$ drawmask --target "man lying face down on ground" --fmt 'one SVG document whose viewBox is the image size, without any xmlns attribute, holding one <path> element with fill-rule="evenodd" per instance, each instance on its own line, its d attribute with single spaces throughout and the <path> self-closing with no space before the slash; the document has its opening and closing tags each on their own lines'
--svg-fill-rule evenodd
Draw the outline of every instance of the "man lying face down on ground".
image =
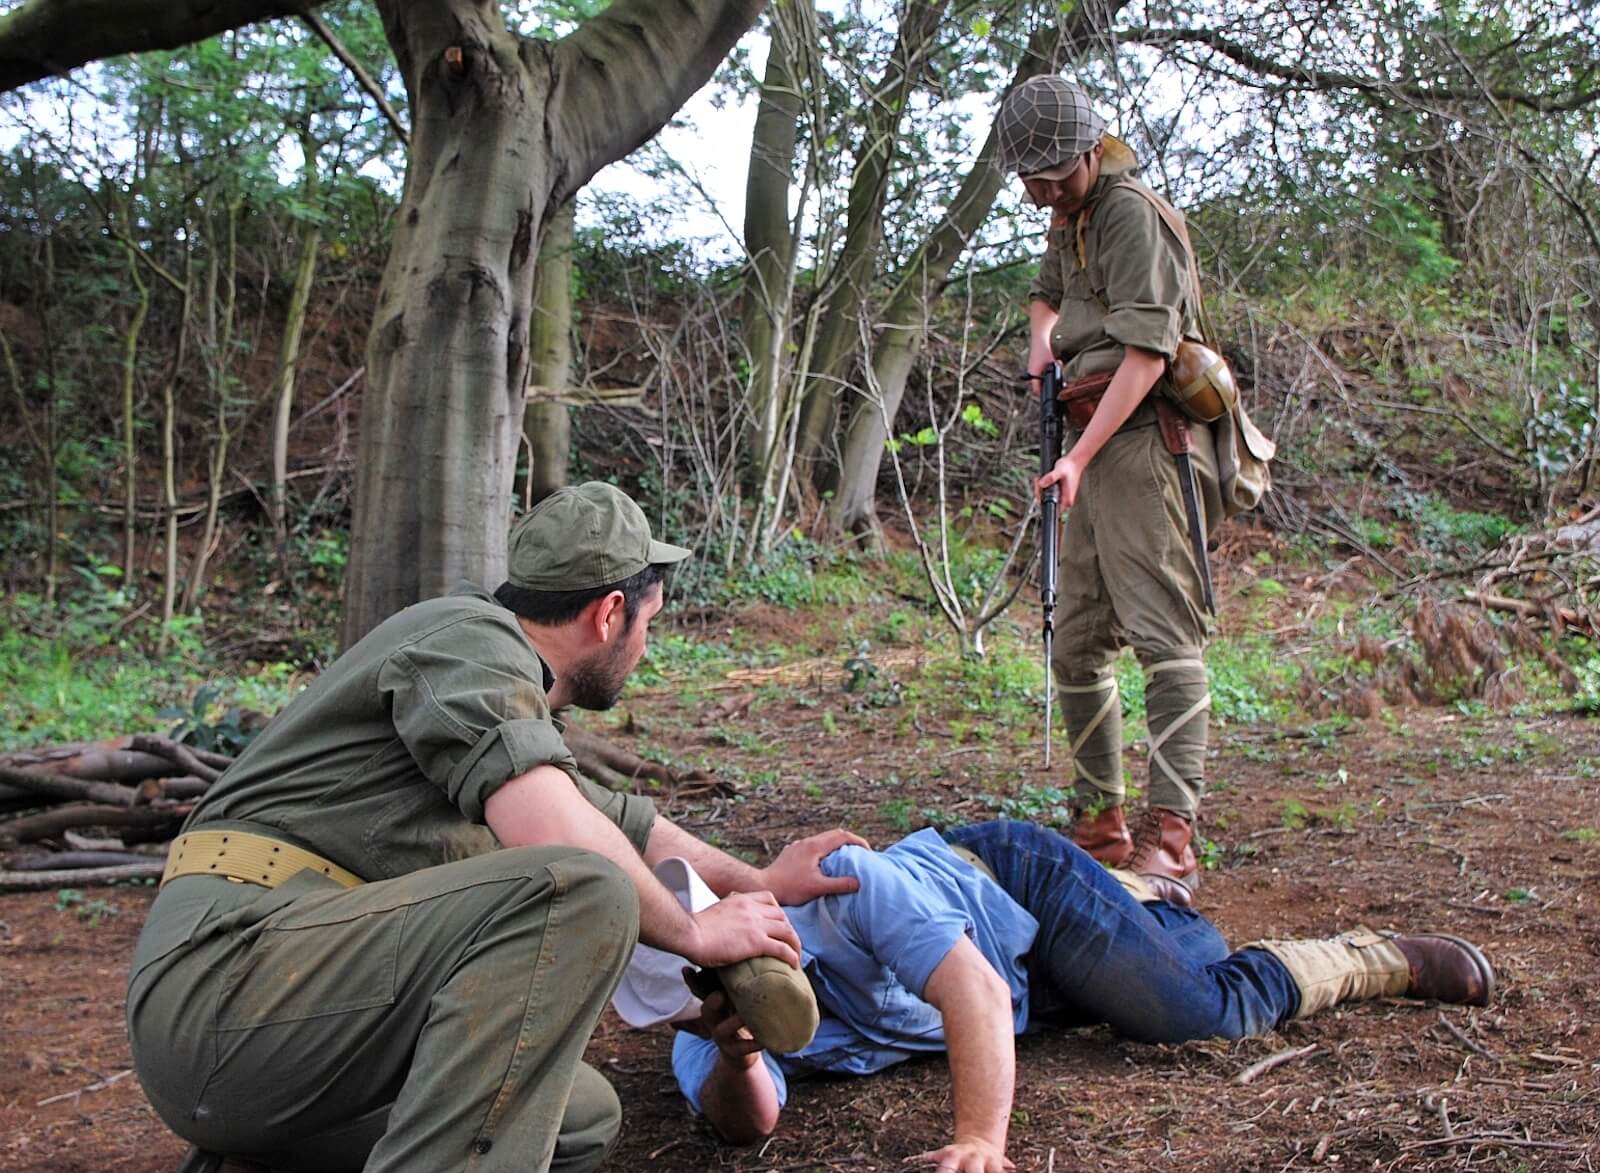
<svg viewBox="0 0 1600 1173">
<path fill-rule="evenodd" d="M 1216 929 L 1195 911 L 1158 899 L 1135 874 L 1108 870 L 1060 834 L 1028 823 L 998 820 L 954 830 L 947 840 L 931 828 L 912 834 L 882 852 L 844 846 L 821 861 L 824 873 L 858 878 L 858 892 L 821 898 L 787 910 L 803 945 L 803 964 L 821 1016 L 813 1038 L 790 1054 L 774 1054 L 758 1041 L 767 1031 L 780 1038 L 814 1012 L 804 985 L 792 979 L 785 994 L 745 1000 L 750 988 L 724 979 L 728 992 L 709 992 L 696 1022 L 680 1021 L 671 1061 L 687 1100 L 732 1144 L 752 1143 L 775 1130 L 792 1076 L 818 1072 L 869 1075 L 922 1052 L 948 1051 L 955 1117 L 949 1142 L 913 1159 L 959 1173 L 998 1173 L 1013 1166 L 1004 1153 L 1014 1085 L 1014 1035 L 1048 1025 L 1106 1023 L 1133 1039 L 1154 1043 L 1253 1036 L 1345 1000 L 1400 996 L 1482 1005 L 1493 995 L 1494 973 L 1481 951 L 1461 939 L 1439 934 L 1393 935 L 1358 929 L 1325 939 L 1260 941 L 1231 953 Z M 645 961 L 638 956 L 616 999 L 623 1017 L 639 1026 L 650 1019 L 630 997 L 630 980 Z"/>
</svg>

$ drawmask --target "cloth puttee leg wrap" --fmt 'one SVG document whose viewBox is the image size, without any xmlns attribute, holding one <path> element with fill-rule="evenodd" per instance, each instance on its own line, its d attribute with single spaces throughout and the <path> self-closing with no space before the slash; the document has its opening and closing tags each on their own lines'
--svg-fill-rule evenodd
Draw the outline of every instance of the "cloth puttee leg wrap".
<svg viewBox="0 0 1600 1173">
<path fill-rule="evenodd" d="M 1196 657 L 1160 661 L 1146 664 L 1146 706 L 1149 753 L 1149 806 L 1167 808 L 1193 821 L 1204 787 L 1205 756 L 1211 700 L 1204 662 Z"/>
<path fill-rule="evenodd" d="M 1409 968 L 1406 958 L 1389 936 L 1359 927 L 1332 938 L 1315 940 L 1267 940 L 1253 942 L 1243 948 L 1265 949 L 1283 963 L 1300 990 L 1301 1002 L 1295 1017 L 1300 1018 L 1342 1002 L 1404 995 L 1409 987 Z"/>
<path fill-rule="evenodd" d="M 1073 789 L 1077 802 L 1084 807 L 1121 806 L 1125 793 L 1122 768 L 1122 734 L 1120 694 L 1115 676 L 1106 675 L 1087 683 L 1060 683 L 1058 687 L 1064 721 L 1070 738 L 1070 753 L 1073 764 Z"/>
</svg>

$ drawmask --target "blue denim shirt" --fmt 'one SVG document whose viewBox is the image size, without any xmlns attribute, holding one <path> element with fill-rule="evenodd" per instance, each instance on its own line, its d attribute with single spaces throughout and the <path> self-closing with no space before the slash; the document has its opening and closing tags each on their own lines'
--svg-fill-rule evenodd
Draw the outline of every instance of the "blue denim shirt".
<svg viewBox="0 0 1600 1173">
<path fill-rule="evenodd" d="M 852 875 L 860 881 L 859 892 L 826 897 L 786 910 L 802 942 L 802 960 L 823 1012 L 815 1039 L 798 1053 L 778 1056 L 762 1053 L 783 1103 L 787 1101 L 787 1076 L 818 1071 L 867 1074 L 905 1060 L 915 1053 L 945 1049 L 941 1012 L 921 998 L 929 978 L 964 933 L 1010 985 L 1016 1031 L 1024 1031 L 1028 1020 L 1027 976 L 1024 961 L 1038 931 L 1038 922 L 1001 888 L 955 854 L 935 830 L 915 832 L 882 852 L 844 846 L 822 861 L 822 870 L 831 876 Z M 690 1103 L 699 1111 L 699 1094 L 717 1059 L 714 1042 L 679 1031 L 673 1049 L 673 1072 Z"/>
</svg>

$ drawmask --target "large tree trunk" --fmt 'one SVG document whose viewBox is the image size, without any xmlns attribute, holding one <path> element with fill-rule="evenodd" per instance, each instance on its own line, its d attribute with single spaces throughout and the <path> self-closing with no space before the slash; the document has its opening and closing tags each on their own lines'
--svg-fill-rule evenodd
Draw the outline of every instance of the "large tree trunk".
<svg viewBox="0 0 1600 1173">
<path fill-rule="evenodd" d="M 536 240 L 548 210 L 568 199 L 597 169 L 645 142 L 705 79 L 759 12 L 761 0 L 620 0 L 559 44 L 521 40 L 507 30 L 498 7 L 468 0 L 378 0 L 409 98 L 414 125 L 404 194 L 369 341 L 369 384 L 363 400 L 354 521 L 343 630 L 348 645 L 392 612 L 468 577 L 492 586 L 503 578 L 515 453 L 524 410 Z"/>
<path fill-rule="evenodd" d="M 571 290 L 575 205 L 571 200 L 552 215 L 540 241 L 530 333 L 531 364 L 530 382 L 540 386 L 569 387 L 573 374 L 573 308 Z M 527 402 L 522 426 L 530 453 L 524 504 L 528 508 L 567 483 L 571 428 L 569 405 L 549 399 Z"/>
<path fill-rule="evenodd" d="M 816 20 L 809 0 L 793 0 L 774 12 L 770 28 L 771 42 L 754 129 L 748 169 L 744 221 L 744 242 L 748 257 L 741 308 L 741 332 L 749 360 L 749 424 L 746 434 L 747 471 L 758 501 L 770 496 L 785 415 L 781 358 L 786 335 L 794 245 L 789 203 L 799 122 L 804 103 L 800 85 L 804 74 L 801 57 L 810 47 L 804 34 Z"/>
<path fill-rule="evenodd" d="M 809 471 L 814 487 L 824 489 L 813 466 L 833 426 L 840 384 L 859 342 L 859 315 L 876 270 L 889 176 L 908 99 L 922 75 L 946 6 L 944 0 L 908 0 L 899 25 L 896 45 L 884 75 L 863 110 L 862 140 L 848 196 L 846 234 L 841 254 L 819 296 L 826 300 L 822 329 L 807 373 L 796 460 Z"/>
<path fill-rule="evenodd" d="M 993 127 L 941 223 L 915 253 L 899 281 L 881 321 L 880 339 L 871 358 L 877 395 L 858 399 L 849 417 L 842 451 L 840 483 L 830 509 L 830 527 L 836 532 L 876 535 L 875 489 L 884 449 L 910 374 L 926 338 L 928 317 L 954 265 L 987 215 L 1005 179 L 992 162 L 997 138 Z M 1076 11 L 1064 27 L 1046 26 L 1034 32 L 1005 94 L 1032 77 L 1056 69 L 1068 53 L 1092 46 L 1095 34 L 1103 33 L 1128 0 L 1114 0 Z"/>
<path fill-rule="evenodd" d="M 565 203 L 597 170 L 646 142 L 713 71 L 759 14 L 765 0 L 618 0 L 559 43 L 520 39 L 508 31 L 499 5 L 485 0 L 376 0 L 410 100 L 414 127 L 401 210 L 370 336 L 343 635 L 350 643 L 392 612 L 468 577 L 491 582 L 503 575 L 515 453 L 527 380 L 533 249 L 548 209 Z M 0 92 L 117 53 L 187 44 L 230 28 L 295 11 L 271 0 L 26 0 L 0 18 Z"/>
</svg>

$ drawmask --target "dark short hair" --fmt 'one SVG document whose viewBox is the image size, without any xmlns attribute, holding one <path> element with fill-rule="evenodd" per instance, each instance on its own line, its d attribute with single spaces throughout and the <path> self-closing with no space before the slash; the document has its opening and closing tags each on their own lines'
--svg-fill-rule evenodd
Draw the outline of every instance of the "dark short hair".
<svg viewBox="0 0 1600 1173">
<path fill-rule="evenodd" d="M 535 590 L 504 581 L 494 592 L 495 599 L 519 617 L 541 626 L 555 626 L 574 620 L 589 603 L 614 591 L 622 591 L 625 622 L 630 629 L 645 598 L 658 586 L 664 584 L 671 568 L 667 563 L 652 563 L 628 578 L 612 584 L 570 591 Z"/>
</svg>

